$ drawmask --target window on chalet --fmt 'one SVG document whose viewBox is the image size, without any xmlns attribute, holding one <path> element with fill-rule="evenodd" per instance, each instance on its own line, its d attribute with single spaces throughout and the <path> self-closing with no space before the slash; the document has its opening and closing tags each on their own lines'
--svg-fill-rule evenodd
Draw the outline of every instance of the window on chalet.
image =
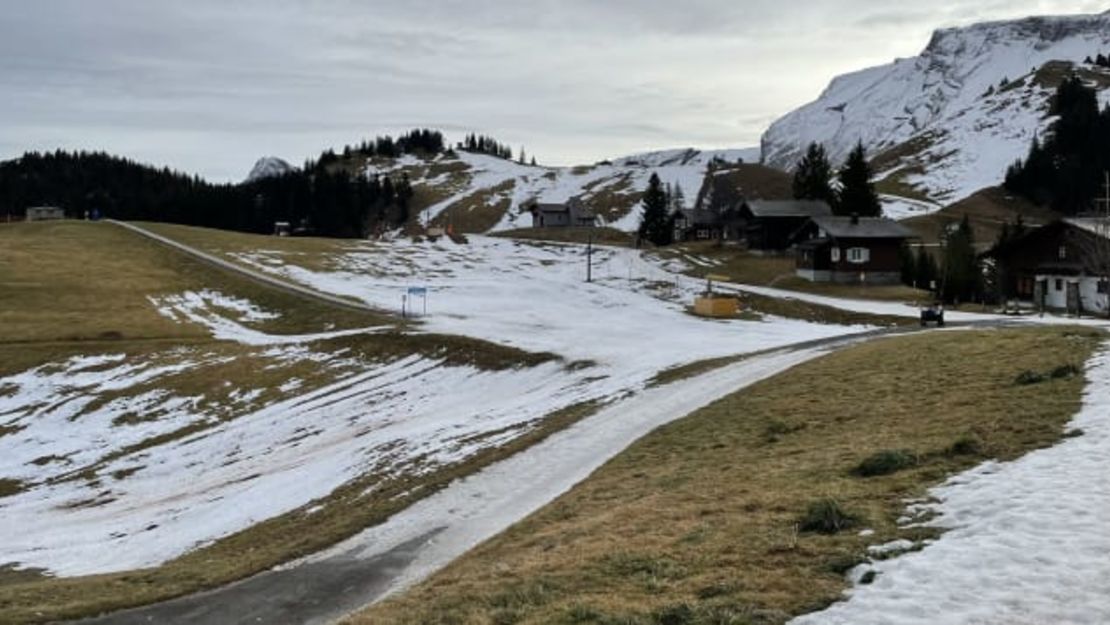
<svg viewBox="0 0 1110 625">
<path fill-rule="evenodd" d="M 869 261 L 870 256 L 868 248 L 855 247 L 857 248 L 849 248 L 847 251 L 847 258 L 850 263 L 859 264 L 865 263 Z"/>
<path fill-rule="evenodd" d="M 1058 291 L 1063 291 L 1063 286 L 1064 282 L 1063 279 L 1056 279 L 1055 282 L 1055 290 Z"/>
<path fill-rule="evenodd" d="M 840 261 L 841 255 L 841 251 L 839 247 L 832 247 L 830 251 L 830 257 L 831 261 L 835 263 Z"/>
<path fill-rule="evenodd" d="M 1105 294 L 1110 293 L 1110 281 L 1103 279 L 1098 281 L 1097 292 L 1100 294 Z"/>
<path fill-rule="evenodd" d="M 1067 260 L 1067 250 L 1066 246 L 1061 245 L 1058 249 L 1058 260 Z"/>
</svg>

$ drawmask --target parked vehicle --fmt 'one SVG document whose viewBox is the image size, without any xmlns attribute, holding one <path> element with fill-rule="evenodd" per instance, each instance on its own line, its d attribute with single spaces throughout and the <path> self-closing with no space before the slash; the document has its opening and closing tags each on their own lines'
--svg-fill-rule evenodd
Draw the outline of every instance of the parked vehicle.
<svg viewBox="0 0 1110 625">
<path fill-rule="evenodd" d="M 942 304 L 938 302 L 926 307 L 922 308 L 920 315 L 921 326 L 925 327 L 931 322 L 935 323 L 937 327 L 944 327 L 945 323 L 944 318 L 944 309 Z"/>
</svg>

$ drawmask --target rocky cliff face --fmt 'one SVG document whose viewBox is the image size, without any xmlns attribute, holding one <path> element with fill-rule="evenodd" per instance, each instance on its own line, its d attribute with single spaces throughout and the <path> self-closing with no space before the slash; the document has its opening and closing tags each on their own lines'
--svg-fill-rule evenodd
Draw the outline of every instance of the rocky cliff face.
<svg viewBox="0 0 1110 625">
<path fill-rule="evenodd" d="M 823 143 L 836 163 L 858 142 L 863 142 L 879 167 L 887 191 L 942 202 L 955 201 L 1002 180 L 1006 166 L 1025 153 L 1032 138 L 1046 128 L 1051 94 L 1062 78 L 1074 70 L 1108 94 L 1110 71 L 1083 63 L 1100 52 L 1110 54 L 1110 12 L 1102 14 L 1065 17 L 1036 17 L 1013 21 L 993 22 L 936 31 L 922 55 L 838 77 L 817 100 L 777 120 L 763 137 L 762 150 L 765 163 L 784 169 L 792 169 L 808 144 L 814 141 Z"/>
</svg>

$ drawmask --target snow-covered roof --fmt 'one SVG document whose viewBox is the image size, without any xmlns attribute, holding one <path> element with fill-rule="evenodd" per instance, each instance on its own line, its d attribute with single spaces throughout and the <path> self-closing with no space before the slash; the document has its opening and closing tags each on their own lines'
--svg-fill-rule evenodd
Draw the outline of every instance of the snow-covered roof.
<svg viewBox="0 0 1110 625">
<path fill-rule="evenodd" d="M 758 217 L 807 217 L 832 216 L 831 207 L 825 202 L 820 200 L 753 200 L 746 203 L 752 214 Z"/>
<path fill-rule="evenodd" d="M 822 216 L 813 218 L 813 222 L 830 237 L 837 238 L 910 238 L 916 236 L 913 231 L 897 222 L 885 218 L 869 217 L 856 218 L 847 216 Z"/>
<path fill-rule="evenodd" d="M 1103 237 L 1110 238 L 1110 217 L 1078 217 L 1064 219 L 1063 221 L 1076 227 Z"/>
</svg>

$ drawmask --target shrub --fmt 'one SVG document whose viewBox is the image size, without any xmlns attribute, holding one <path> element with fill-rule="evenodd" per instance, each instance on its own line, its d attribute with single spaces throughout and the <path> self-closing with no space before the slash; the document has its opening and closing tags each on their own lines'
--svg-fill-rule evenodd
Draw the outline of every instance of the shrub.
<svg viewBox="0 0 1110 625">
<path fill-rule="evenodd" d="M 916 465 L 918 461 L 916 456 L 911 452 L 900 450 L 883 450 L 872 455 L 864 460 L 855 468 L 854 473 L 863 477 L 868 477 L 888 475 Z"/>
<path fill-rule="evenodd" d="M 1020 386 L 1036 384 L 1045 381 L 1045 377 L 1041 374 L 1031 370 L 1026 370 L 1018 375 L 1015 380 L 1015 384 Z"/>
<path fill-rule="evenodd" d="M 1062 365 L 1053 369 L 1049 376 L 1053 379 L 1060 379 L 1073 377 L 1080 374 L 1080 368 L 1073 364 L 1065 364 L 1067 365 Z"/>
<path fill-rule="evenodd" d="M 694 622 L 694 610 L 688 605 L 683 603 L 662 608 L 655 613 L 654 617 L 654 621 L 660 625 L 686 625 Z"/>
<path fill-rule="evenodd" d="M 855 526 L 860 522 L 859 517 L 844 510 L 835 499 L 827 497 L 810 504 L 806 512 L 800 519 L 798 525 L 800 531 L 825 534 L 835 534 Z"/>
<path fill-rule="evenodd" d="M 955 441 L 946 451 L 947 455 L 954 456 L 979 455 L 982 450 L 982 442 L 975 436 L 971 434 L 966 434 Z"/>
</svg>

